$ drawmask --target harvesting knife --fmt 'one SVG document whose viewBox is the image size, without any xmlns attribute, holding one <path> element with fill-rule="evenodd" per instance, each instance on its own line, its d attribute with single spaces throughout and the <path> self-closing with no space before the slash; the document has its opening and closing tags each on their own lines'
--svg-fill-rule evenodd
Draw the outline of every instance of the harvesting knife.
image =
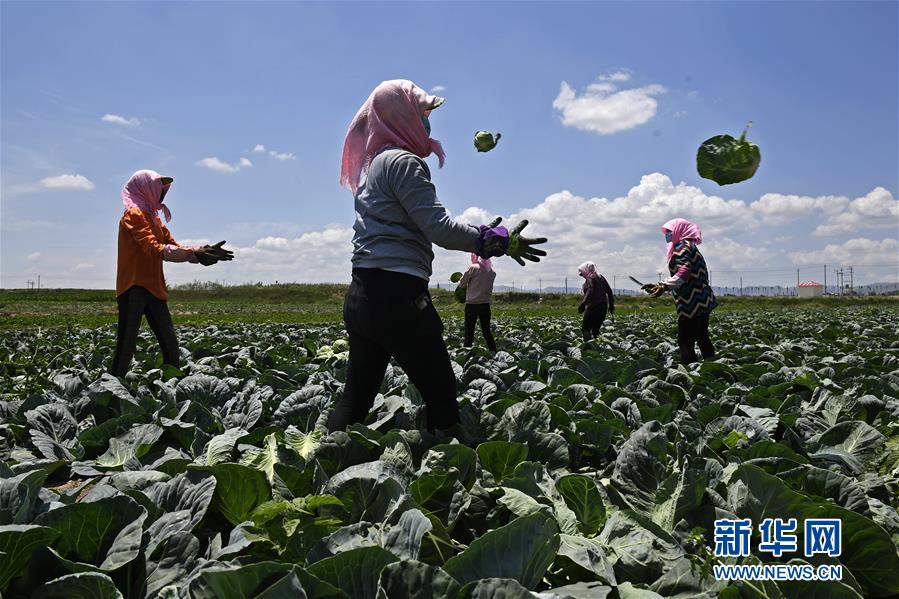
<svg viewBox="0 0 899 599">
<path fill-rule="evenodd" d="M 644 284 L 632 276 L 628 277 L 635 283 L 640 286 L 641 290 L 648 293 L 652 290 L 655 286 L 651 284 Z"/>
</svg>

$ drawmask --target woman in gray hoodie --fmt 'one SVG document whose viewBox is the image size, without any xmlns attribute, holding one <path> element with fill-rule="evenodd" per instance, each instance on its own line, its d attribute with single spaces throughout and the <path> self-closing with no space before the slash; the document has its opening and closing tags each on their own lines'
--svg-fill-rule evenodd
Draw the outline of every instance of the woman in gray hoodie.
<svg viewBox="0 0 899 599">
<path fill-rule="evenodd" d="M 524 260 L 537 261 L 545 252 L 533 246 L 547 239 L 525 239 L 519 234 L 526 221 L 510 232 L 497 221 L 488 225 L 473 226 L 454 221 L 438 199 L 425 158 L 434 152 L 442 165 L 445 157 L 440 143 L 430 138 L 429 115 L 444 102 L 407 80 L 391 80 L 378 85 L 350 123 L 344 147 L 340 182 L 353 193 L 356 213 L 353 242 L 352 279 L 345 298 L 344 317 L 349 339 L 349 358 L 347 379 L 343 395 L 329 417 L 328 430 L 335 431 L 365 419 L 380 388 L 389 360 L 393 357 L 422 395 L 426 408 L 427 429 L 452 429 L 459 421 L 455 376 L 443 337 L 443 325 L 428 291 L 434 243 L 447 249 L 469 252 L 485 258 L 507 254 L 524 266 Z"/>
</svg>

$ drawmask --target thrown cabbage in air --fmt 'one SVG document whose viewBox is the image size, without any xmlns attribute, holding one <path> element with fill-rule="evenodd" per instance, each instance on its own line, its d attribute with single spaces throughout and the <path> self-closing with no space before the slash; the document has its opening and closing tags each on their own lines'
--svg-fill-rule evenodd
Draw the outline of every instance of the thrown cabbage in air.
<svg viewBox="0 0 899 599">
<path fill-rule="evenodd" d="M 708 139 L 702 143 L 697 152 L 697 169 L 700 176 L 714 181 L 720 185 L 737 183 L 751 178 L 757 170 L 761 159 L 760 150 L 756 145 L 746 140 L 746 133 L 753 122 L 750 121 L 738 140 L 729 135 L 719 135 Z"/>
<path fill-rule="evenodd" d="M 495 136 L 489 132 L 485 131 L 477 131 L 474 137 L 474 145 L 478 152 L 486 152 L 492 150 L 497 144 L 501 137 L 501 133 L 496 133 Z"/>
</svg>

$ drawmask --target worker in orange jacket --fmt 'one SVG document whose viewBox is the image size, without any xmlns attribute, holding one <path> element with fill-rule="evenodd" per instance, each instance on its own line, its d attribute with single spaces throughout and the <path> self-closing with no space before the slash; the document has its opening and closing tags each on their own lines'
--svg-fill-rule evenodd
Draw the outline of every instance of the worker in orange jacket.
<svg viewBox="0 0 899 599">
<path fill-rule="evenodd" d="M 145 316 L 162 349 L 164 363 L 178 367 L 180 363 L 177 339 L 167 304 L 168 294 L 163 273 L 163 261 L 200 263 L 206 266 L 233 259 L 233 252 L 223 248 L 224 241 L 213 246 L 187 247 L 176 242 L 157 214 L 161 209 L 168 222 L 171 218 L 170 210 L 163 201 L 173 181 L 172 177 L 164 177 L 152 170 L 139 170 L 133 174 L 124 187 L 121 195 L 125 209 L 119 223 L 116 292 L 118 307 L 117 343 L 110 373 L 121 378 L 126 374 L 134 354 L 142 317 Z"/>
</svg>

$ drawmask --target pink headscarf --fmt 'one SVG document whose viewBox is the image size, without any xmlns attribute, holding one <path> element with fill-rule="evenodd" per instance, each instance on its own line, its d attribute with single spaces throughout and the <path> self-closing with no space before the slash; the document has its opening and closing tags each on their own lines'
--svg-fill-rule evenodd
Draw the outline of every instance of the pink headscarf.
<svg viewBox="0 0 899 599">
<path fill-rule="evenodd" d="M 479 264 L 481 268 L 488 270 L 492 270 L 492 261 L 488 258 L 486 259 L 481 257 L 474 253 L 471 253 L 471 264 Z"/>
<path fill-rule="evenodd" d="M 134 173 L 124 187 L 121 193 L 122 200 L 126 209 L 137 208 L 154 216 L 159 210 L 163 211 L 167 223 L 171 219 L 171 213 L 168 207 L 163 204 L 161 198 L 163 190 L 168 190 L 171 184 L 163 184 L 161 174 L 151 170 L 139 170 Z"/>
<path fill-rule="evenodd" d="M 596 274 L 596 267 L 594 262 L 588 261 L 578 267 L 578 271 L 579 275 L 585 278 L 589 278 L 591 275 Z"/>
<path fill-rule="evenodd" d="M 694 244 L 698 245 L 702 243 L 701 231 L 695 223 L 682 218 L 675 218 L 665 223 L 662 227 L 663 232 L 671 231 L 672 235 L 672 241 L 667 244 L 667 251 L 666 262 L 670 262 L 675 246 L 681 241 L 685 239 L 692 240 Z"/>
<path fill-rule="evenodd" d="M 377 86 L 355 116 L 349 127 L 345 140 L 342 159 L 340 183 L 350 189 L 355 196 L 358 190 L 362 173 L 373 157 L 386 147 L 397 147 L 411 152 L 423 158 L 434 152 L 438 157 L 440 168 L 444 165 L 445 155 L 440 143 L 430 138 L 420 119 L 425 113 L 443 103 L 443 98 L 432 96 L 409 80 L 398 79 L 383 82 Z"/>
</svg>

